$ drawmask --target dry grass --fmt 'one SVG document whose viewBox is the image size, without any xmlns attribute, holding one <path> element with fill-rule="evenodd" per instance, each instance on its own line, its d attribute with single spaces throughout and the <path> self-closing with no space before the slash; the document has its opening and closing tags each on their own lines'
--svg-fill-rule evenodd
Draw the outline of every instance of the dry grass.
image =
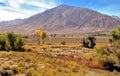
<svg viewBox="0 0 120 76">
<path fill-rule="evenodd" d="M 8 52 L 0 51 L 0 75 L 3 75 L 5 73 L 7 73 L 12 76 L 120 76 L 120 73 L 116 72 L 111 72 L 104 70 L 102 70 L 103 66 L 94 59 L 97 57 L 96 51 L 95 49 L 91 49 L 83 48 L 81 44 L 81 39 L 83 38 L 53 38 L 52 40 L 52 44 L 47 44 L 50 43 L 48 39 L 46 42 L 46 44 L 38 46 L 37 43 L 38 42 L 34 39 L 29 39 L 24 42 L 26 42 L 24 46 L 24 47 L 26 51 L 24 52 L 14 52 L 12 51 Z M 97 46 L 94 48 L 98 48 L 104 46 L 110 46 L 109 42 L 108 41 L 108 37 L 97 37 L 96 43 L 97 41 Z M 65 41 L 66 43 L 66 45 L 64 45 L 60 44 L 61 41 Z"/>
</svg>

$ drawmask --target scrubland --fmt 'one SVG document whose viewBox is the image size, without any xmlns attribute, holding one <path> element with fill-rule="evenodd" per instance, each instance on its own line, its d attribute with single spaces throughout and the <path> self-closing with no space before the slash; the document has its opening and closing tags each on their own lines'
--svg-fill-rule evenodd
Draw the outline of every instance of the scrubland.
<svg viewBox="0 0 120 76">
<path fill-rule="evenodd" d="M 118 76 L 120 75 L 118 71 L 115 70 L 111 71 L 108 70 L 104 68 L 105 67 L 96 60 L 97 56 L 99 58 L 96 53 L 96 50 L 94 49 L 88 49 L 84 48 L 80 45 L 52 45 L 34 46 L 27 45 L 23 47 L 27 49 L 26 50 L 25 52 L 4 51 L 0 51 L 0 74 L 3 76 Z M 95 46 L 98 47 L 100 46 Z"/>
<path fill-rule="evenodd" d="M 114 46 L 113 44 L 109 43 L 109 37 L 100 37 L 96 38 L 97 42 L 96 41 L 96 46 L 93 48 L 86 48 L 82 46 L 81 39 L 83 38 L 73 38 L 73 41 L 72 38 L 52 38 L 50 42 L 49 38 L 44 41 L 44 44 L 38 45 L 37 42 L 36 38 L 32 37 L 34 36 L 30 36 L 28 37 L 23 37 L 24 44 L 22 47 L 22 51 L 6 50 L 1 50 L 0 53 L 0 76 L 120 76 L 120 55 L 119 46 L 118 43 L 116 43 L 118 46 Z"/>
</svg>

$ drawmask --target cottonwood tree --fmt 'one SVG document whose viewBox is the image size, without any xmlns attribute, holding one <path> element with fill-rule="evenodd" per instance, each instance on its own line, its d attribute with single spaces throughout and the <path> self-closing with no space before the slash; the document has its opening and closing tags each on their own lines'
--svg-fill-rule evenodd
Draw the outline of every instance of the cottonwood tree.
<svg viewBox="0 0 120 76">
<path fill-rule="evenodd" d="M 40 40 L 42 45 L 43 43 L 44 45 L 44 41 L 47 35 L 46 32 L 40 30 L 36 30 L 35 32 L 37 37 L 38 43 L 39 46 L 40 44 Z"/>
<path fill-rule="evenodd" d="M 44 44 L 46 36 L 47 35 L 46 32 L 41 32 L 40 34 L 41 40 L 41 44 Z"/>
<path fill-rule="evenodd" d="M 9 51 L 11 50 L 16 51 L 22 51 L 23 47 L 23 43 L 22 36 L 19 34 L 15 34 L 12 32 L 5 32 L 4 34 L 0 35 L 0 50 L 4 50 Z"/>
<path fill-rule="evenodd" d="M 40 44 L 40 36 L 41 30 L 36 30 L 35 33 L 37 37 L 37 40 L 39 46 Z"/>
</svg>

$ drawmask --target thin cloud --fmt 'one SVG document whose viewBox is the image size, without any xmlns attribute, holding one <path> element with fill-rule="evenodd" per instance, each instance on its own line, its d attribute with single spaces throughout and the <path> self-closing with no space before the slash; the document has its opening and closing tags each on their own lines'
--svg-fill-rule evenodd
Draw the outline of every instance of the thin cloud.
<svg viewBox="0 0 120 76">
<path fill-rule="evenodd" d="M 102 1 L 101 2 L 106 4 L 107 5 L 103 7 L 103 6 L 100 8 L 96 10 L 100 12 L 101 12 L 101 13 L 110 15 L 111 17 L 112 15 L 119 16 L 120 18 L 120 9 L 119 11 L 120 3 L 119 5 L 120 1 L 120 0 L 100 0 L 98 1 Z"/>
<path fill-rule="evenodd" d="M 120 18 L 120 12 L 119 14 L 120 11 L 118 7 L 120 6 L 116 4 L 117 5 L 110 5 L 103 8 L 100 8 L 98 11 L 102 13 L 112 15 L 110 16 L 116 15 L 114 16 L 119 16 Z"/>
<path fill-rule="evenodd" d="M 38 13 L 42 12 L 46 10 L 57 6 L 61 4 L 63 2 L 60 0 L 0 0 L 1 5 L 0 6 L 0 21 L 12 20 L 18 18 L 25 18 L 35 14 Z M 4 3 L 4 7 L 3 5 Z"/>
</svg>

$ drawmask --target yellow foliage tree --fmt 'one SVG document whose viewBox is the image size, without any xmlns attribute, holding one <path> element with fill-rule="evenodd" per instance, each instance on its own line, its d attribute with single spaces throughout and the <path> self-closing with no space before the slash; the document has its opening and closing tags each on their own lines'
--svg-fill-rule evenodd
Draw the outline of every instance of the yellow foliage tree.
<svg viewBox="0 0 120 76">
<path fill-rule="evenodd" d="M 41 40 L 41 44 L 45 44 L 44 43 L 46 36 L 46 32 L 41 32 L 40 34 Z"/>
<path fill-rule="evenodd" d="M 47 34 L 45 34 L 47 33 L 40 30 L 36 30 L 35 32 L 37 37 L 38 43 L 39 46 L 40 44 L 40 40 L 42 45 L 44 43 L 44 39 L 45 39 Z"/>
<path fill-rule="evenodd" d="M 35 33 L 37 37 L 38 45 L 40 45 L 40 36 L 41 30 L 36 30 Z"/>
<path fill-rule="evenodd" d="M 52 42 L 53 34 L 49 34 L 49 41 L 52 45 Z"/>
</svg>

